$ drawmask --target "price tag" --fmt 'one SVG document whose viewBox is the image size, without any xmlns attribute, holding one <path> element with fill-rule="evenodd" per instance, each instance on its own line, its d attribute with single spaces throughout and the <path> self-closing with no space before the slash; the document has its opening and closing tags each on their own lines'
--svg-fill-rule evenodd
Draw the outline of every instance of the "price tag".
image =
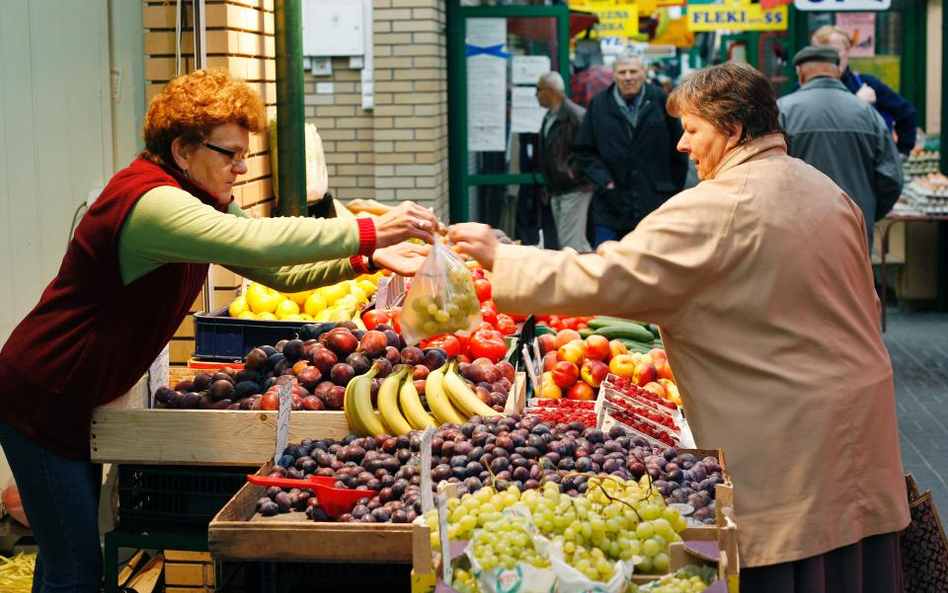
<svg viewBox="0 0 948 593">
<path fill-rule="evenodd" d="M 274 459 L 275 464 L 283 454 L 288 442 L 290 419 L 290 414 L 292 403 L 292 386 L 290 382 L 286 381 L 280 387 L 278 392 L 279 402 L 279 407 L 276 432 L 276 445 Z"/>
<path fill-rule="evenodd" d="M 528 347 L 525 343 L 522 350 L 524 365 L 533 386 L 534 397 L 540 397 L 540 388 L 534 366 L 530 356 Z"/>
<path fill-rule="evenodd" d="M 421 466 L 421 494 L 422 512 L 424 513 L 434 508 L 431 468 L 432 452 L 432 439 L 436 430 L 432 427 L 428 427 L 422 435 L 421 452 L 420 450 Z"/>
<path fill-rule="evenodd" d="M 437 495 L 437 508 L 440 542 L 440 548 L 442 564 L 442 580 L 446 583 L 453 583 L 452 574 L 453 572 L 450 551 L 450 543 L 448 533 L 447 493 L 441 490 Z"/>
</svg>

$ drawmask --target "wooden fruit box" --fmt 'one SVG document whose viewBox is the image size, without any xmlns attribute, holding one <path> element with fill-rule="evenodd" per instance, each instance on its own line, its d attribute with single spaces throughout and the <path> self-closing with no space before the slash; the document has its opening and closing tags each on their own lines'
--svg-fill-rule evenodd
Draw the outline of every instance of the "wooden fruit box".
<svg viewBox="0 0 948 593">
<path fill-rule="evenodd" d="M 210 554 L 216 560 L 260 561 L 411 562 L 412 558 L 412 525 L 387 523 L 376 524 L 317 522 L 307 519 L 305 513 L 297 511 L 265 518 L 255 512 L 255 502 L 264 495 L 267 487 L 246 483 L 209 523 L 208 540 Z M 268 475 L 273 463 L 267 463 L 257 474 Z"/>
<path fill-rule="evenodd" d="M 131 393 L 96 409 L 93 414 L 90 441 L 91 459 L 98 463 L 198 464 L 206 465 L 260 465 L 273 457 L 276 440 L 277 411 L 147 409 L 143 403 L 149 399 Z M 318 439 L 327 438 L 342 439 L 350 433 L 343 411 L 291 411 L 289 442 L 299 442 L 305 438 Z M 526 379 L 524 373 L 518 373 L 508 399 L 506 413 L 516 413 L 523 410 L 526 400 Z"/>
</svg>

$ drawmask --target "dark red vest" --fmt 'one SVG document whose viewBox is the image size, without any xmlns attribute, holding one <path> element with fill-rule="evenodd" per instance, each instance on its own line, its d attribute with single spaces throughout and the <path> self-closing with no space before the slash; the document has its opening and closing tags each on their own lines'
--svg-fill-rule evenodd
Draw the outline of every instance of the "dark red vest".
<svg viewBox="0 0 948 593">
<path fill-rule="evenodd" d="M 14 330 L 0 352 L 0 418 L 49 449 L 69 458 L 88 459 L 92 408 L 121 396 L 141 378 L 189 312 L 190 306 L 200 292 L 209 267 L 206 263 L 165 264 L 126 286 L 122 282 L 119 264 L 119 238 L 126 217 L 143 193 L 160 186 L 179 187 L 221 211 L 227 211 L 215 197 L 177 171 L 172 171 L 140 158 L 115 175 L 80 222 L 63 259 L 59 272 L 46 288 L 38 304 Z"/>
</svg>

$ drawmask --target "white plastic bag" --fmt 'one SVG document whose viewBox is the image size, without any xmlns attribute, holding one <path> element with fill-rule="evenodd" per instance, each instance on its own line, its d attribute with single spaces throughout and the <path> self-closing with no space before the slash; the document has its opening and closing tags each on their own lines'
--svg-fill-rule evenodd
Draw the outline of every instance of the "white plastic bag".
<svg viewBox="0 0 948 593">
<path fill-rule="evenodd" d="M 324 197 L 328 188 L 328 172 L 321 138 L 314 123 L 306 123 L 304 130 L 305 144 L 304 144 L 306 167 L 306 197 L 308 203 L 318 202 Z M 274 193 L 279 200 L 278 175 L 277 138 L 277 126 L 275 118 L 269 122 L 269 138 L 272 184 Z"/>
<path fill-rule="evenodd" d="M 444 334 L 468 334 L 481 323 L 480 305 L 475 292 L 470 272 L 457 256 L 439 241 L 435 242 L 425 261 L 412 280 L 402 308 L 400 324 L 406 343 L 413 345 L 428 337 Z"/>
</svg>

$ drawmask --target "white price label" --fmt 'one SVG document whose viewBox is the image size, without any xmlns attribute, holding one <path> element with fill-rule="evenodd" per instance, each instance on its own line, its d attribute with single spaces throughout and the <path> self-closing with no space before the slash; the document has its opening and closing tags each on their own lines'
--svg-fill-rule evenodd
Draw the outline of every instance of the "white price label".
<svg viewBox="0 0 948 593">
<path fill-rule="evenodd" d="M 448 531 L 447 493 L 443 491 L 439 491 L 437 497 L 437 508 L 442 565 L 442 579 L 444 583 L 452 583 L 452 565 L 450 551 L 450 543 Z"/>
<path fill-rule="evenodd" d="M 422 512 L 424 513 L 434 508 L 431 468 L 432 454 L 432 439 L 436 430 L 432 427 L 428 427 L 422 435 L 421 452 L 420 450 L 421 476 L 421 496 Z"/>
<path fill-rule="evenodd" d="M 523 361 L 529 377 L 533 386 L 534 397 L 540 397 L 540 387 L 534 366 L 530 356 L 528 347 L 525 343 L 522 349 Z"/>
<path fill-rule="evenodd" d="M 280 386 L 278 393 L 279 401 L 279 407 L 276 431 L 276 443 L 274 459 L 274 464 L 278 461 L 282 455 L 287 445 L 289 436 L 290 414 L 292 403 L 292 387 L 291 382 L 287 381 Z"/>
</svg>

